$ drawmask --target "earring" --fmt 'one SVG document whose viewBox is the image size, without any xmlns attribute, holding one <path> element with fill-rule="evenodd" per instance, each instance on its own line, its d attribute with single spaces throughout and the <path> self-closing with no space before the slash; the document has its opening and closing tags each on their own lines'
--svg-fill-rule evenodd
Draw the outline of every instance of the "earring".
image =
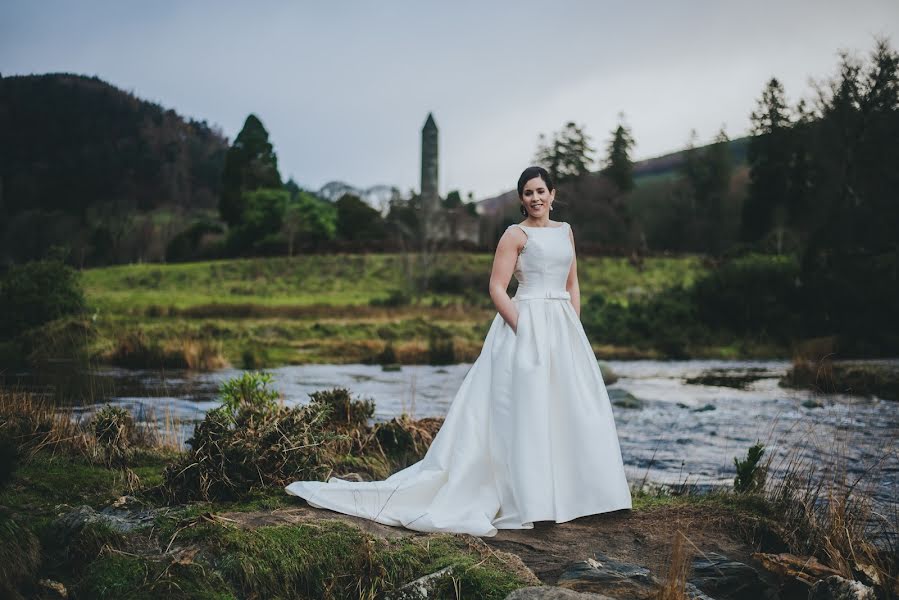
<svg viewBox="0 0 899 600">
<path fill-rule="evenodd" d="M 523 205 L 520 205 L 520 211 L 522 215 L 523 216 L 527 217 L 528 215 L 527 211 Z"/>
<path fill-rule="evenodd" d="M 553 209 L 553 207 L 554 206 L 550 205 L 550 211 L 554 210 Z"/>
</svg>

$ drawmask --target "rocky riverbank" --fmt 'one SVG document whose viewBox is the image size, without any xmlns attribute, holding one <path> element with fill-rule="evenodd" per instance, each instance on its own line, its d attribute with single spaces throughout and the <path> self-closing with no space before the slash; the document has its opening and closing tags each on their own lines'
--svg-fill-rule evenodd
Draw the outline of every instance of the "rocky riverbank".
<svg viewBox="0 0 899 600">
<path fill-rule="evenodd" d="M 288 409 L 273 403 L 263 380 L 235 380 L 223 393 L 223 409 L 207 416 L 188 451 L 176 449 L 159 436 L 137 429 L 125 411 L 109 409 L 82 425 L 26 395 L 5 395 L 0 403 L 0 443 L 8 469 L 0 479 L 0 592 L 3 597 L 80 598 L 272 598 L 675 598 L 825 598 L 837 586 L 851 591 L 850 599 L 896 594 L 897 555 L 874 545 L 864 532 L 864 504 L 835 490 L 819 491 L 821 501 L 830 496 L 827 511 L 807 512 L 816 504 L 797 469 L 786 482 L 764 481 L 764 464 L 747 459 L 737 465 L 744 494 L 730 489 L 673 489 L 633 484 L 634 510 L 594 515 L 564 523 L 540 522 L 531 530 L 502 530 L 492 539 L 450 534 L 424 534 L 318 509 L 283 493 L 279 483 L 297 475 L 379 478 L 421 457 L 439 427 L 439 420 L 398 419 L 372 428 L 365 419 L 373 407 L 338 390 L 325 391 L 307 407 Z M 316 451 L 292 452 L 300 442 Z"/>
</svg>

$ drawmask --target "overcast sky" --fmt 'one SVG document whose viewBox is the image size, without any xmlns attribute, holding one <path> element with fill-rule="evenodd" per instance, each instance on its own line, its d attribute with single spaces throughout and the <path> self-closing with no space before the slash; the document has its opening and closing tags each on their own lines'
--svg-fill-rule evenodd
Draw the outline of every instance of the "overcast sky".
<svg viewBox="0 0 899 600">
<path fill-rule="evenodd" d="M 184 115 L 216 124 L 232 141 L 249 113 L 255 113 L 269 130 L 283 178 L 293 177 L 302 187 L 316 189 L 335 179 L 363 188 L 380 183 L 419 190 L 421 128 L 430 110 L 440 130 L 440 192 L 456 189 L 481 199 L 513 188 L 521 170 L 532 162 L 539 132 L 550 134 L 571 121 L 583 125 L 601 154 L 621 111 L 635 136 L 637 160 L 683 148 L 692 127 L 705 144 L 723 124 L 730 138 L 745 135 L 756 100 L 770 76 L 781 78 L 791 102 L 810 94 L 809 77 L 822 78 L 835 72 L 839 48 L 868 54 L 877 35 L 890 36 L 894 48 L 899 46 L 899 0 L 661 1 L 650 2 L 409 0 L 240 2 L 155 0 L 151 2 L 3 0 L 0 4 L 0 71 L 4 75 L 59 72 L 93 75 Z"/>
</svg>

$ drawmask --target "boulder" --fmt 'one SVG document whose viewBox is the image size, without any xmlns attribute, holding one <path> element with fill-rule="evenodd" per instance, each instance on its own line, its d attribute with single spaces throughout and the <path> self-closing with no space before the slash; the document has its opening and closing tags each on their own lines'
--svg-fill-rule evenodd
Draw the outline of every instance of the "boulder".
<svg viewBox="0 0 899 600">
<path fill-rule="evenodd" d="M 808 596 L 808 600 L 876 600 L 877 597 L 873 589 L 857 581 L 851 581 L 837 575 L 832 575 L 824 579 L 817 581 L 811 588 Z"/>
<path fill-rule="evenodd" d="M 707 552 L 702 556 L 694 559 L 692 563 L 692 575 L 688 581 L 704 592 L 714 597 L 718 600 L 760 600 L 773 599 L 777 597 L 776 591 L 769 588 L 756 569 L 744 563 L 732 560 L 720 554 L 712 552 Z"/>
<path fill-rule="evenodd" d="M 504 600 L 615 600 L 608 596 L 600 594 L 585 592 L 579 592 L 556 586 L 547 586 L 537 586 L 520 588 L 507 595 Z"/>
<path fill-rule="evenodd" d="M 648 600 L 656 596 L 660 582 L 643 566 L 617 561 L 601 556 L 599 561 L 589 558 L 583 561 L 578 561 L 568 566 L 560 576 L 557 583 L 561 587 L 583 592 L 605 593 L 616 598 L 627 598 L 637 600 Z"/>
</svg>

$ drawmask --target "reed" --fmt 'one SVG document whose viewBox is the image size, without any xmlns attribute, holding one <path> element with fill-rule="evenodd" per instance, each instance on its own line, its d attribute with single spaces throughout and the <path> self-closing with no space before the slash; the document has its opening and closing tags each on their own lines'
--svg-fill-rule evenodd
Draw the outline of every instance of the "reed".
<svg viewBox="0 0 899 600">
<path fill-rule="evenodd" d="M 66 453 L 74 453 L 92 455 L 96 448 L 96 440 L 85 428 L 80 425 L 71 407 L 57 408 L 50 399 L 28 391 L 0 389 L 0 434 L 6 437 L 22 450 L 26 457 L 31 456 L 38 452 L 47 452 L 51 454 Z"/>
<path fill-rule="evenodd" d="M 807 436 L 776 459 L 773 453 L 758 466 L 769 474 L 757 495 L 768 505 L 769 518 L 755 521 L 747 532 L 751 541 L 759 543 L 766 538 L 768 546 L 774 541 L 793 554 L 817 559 L 847 579 L 859 581 L 876 589 L 882 598 L 899 598 L 899 502 L 893 499 L 879 505 L 875 500 L 877 486 L 897 454 L 894 446 L 884 447 L 878 455 L 862 463 L 852 451 L 854 440 L 850 435 L 818 440 L 815 427 L 800 420 L 793 427 L 809 426 Z M 765 444 L 777 447 L 776 439 Z"/>
<path fill-rule="evenodd" d="M 667 559 L 667 568 L 662 583 L 657 592 L 656 600 L 688 600 L 687 587 L 687 581 L 690 575 L 693 554 L 688 548 L 686 535 L 679 528 L 675 533 Z"/>
<path fill-rule="evenodd" d="M 112 350 L 102 358 L 111 364 L 129 368 L 162 368 L 204 370 L 213 370 L 229 366 L 229 362 L 224 355 L 222 342 L 205 336 L 181 336 L 164 344 L 150 337 L 141 328 L 118 333 Z"/>
</svg>

